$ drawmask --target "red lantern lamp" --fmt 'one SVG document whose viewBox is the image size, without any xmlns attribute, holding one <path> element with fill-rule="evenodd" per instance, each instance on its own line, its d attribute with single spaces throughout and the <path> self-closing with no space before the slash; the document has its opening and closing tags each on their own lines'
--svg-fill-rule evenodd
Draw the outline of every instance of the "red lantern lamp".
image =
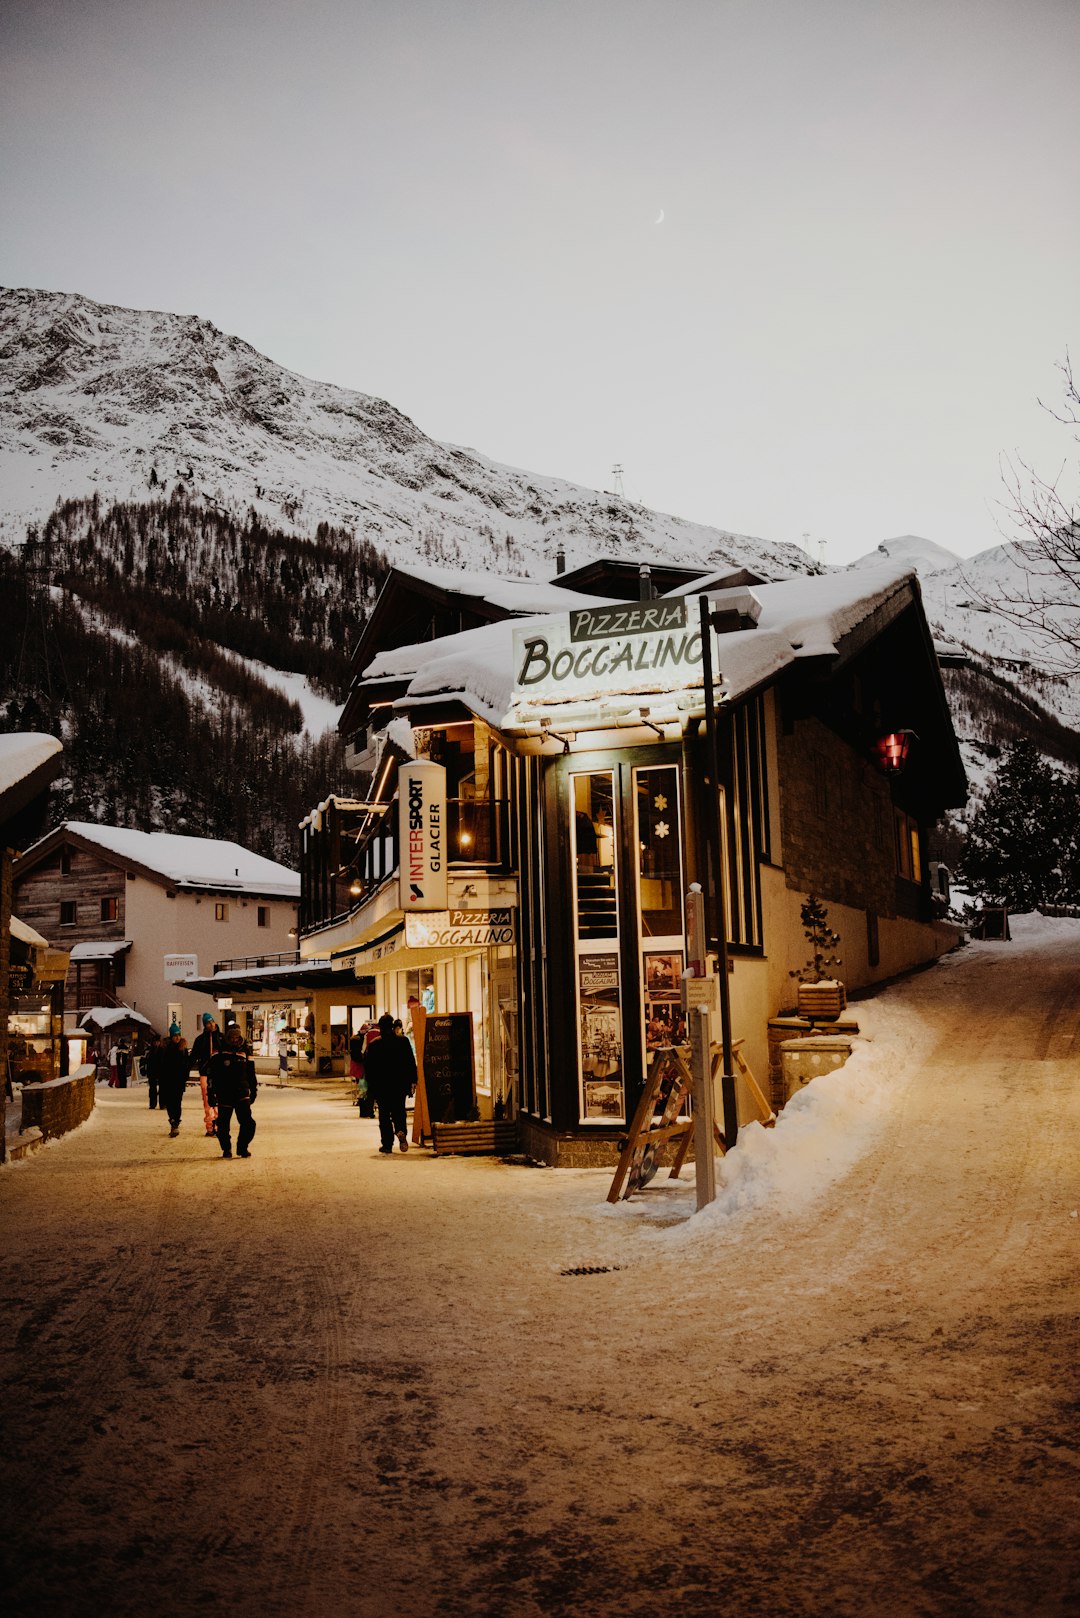
<svg viewBox="0 0 1080 1618">
<path fill-rule="evenodd" d="M 910 728 L 892 732 L 880 738 L 876 744 L 877 759 L 886 774 L 900 774 L 904 768 L 908 758 L 912 742 L 918 739 L 915 733 Z"/>
</svg>

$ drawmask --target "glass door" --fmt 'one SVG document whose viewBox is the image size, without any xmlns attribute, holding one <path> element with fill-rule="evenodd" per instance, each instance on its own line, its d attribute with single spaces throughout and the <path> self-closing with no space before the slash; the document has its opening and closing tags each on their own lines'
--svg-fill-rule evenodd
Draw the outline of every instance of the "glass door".
<svg viewBox="0 0 1080 1618">
<path fill-rule="evenodd" d="M 625 1085 L 622 1042 L 618 891 L 616 861 L 618 830 L 613 771 L 580 773 L 570 776 L 576 1005 L 578 1017 L 579 1099 L 581 1120 L 612 1123 L 626 1120 Z"/>
</svg>

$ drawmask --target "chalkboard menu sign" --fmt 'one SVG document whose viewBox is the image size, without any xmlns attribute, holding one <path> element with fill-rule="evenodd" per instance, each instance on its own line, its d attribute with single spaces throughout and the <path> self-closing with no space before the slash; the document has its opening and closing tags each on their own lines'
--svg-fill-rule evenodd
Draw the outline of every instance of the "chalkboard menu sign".
<svg viewBox="0 0 1080 1618">
<path fill-rule="evenodd" d="M 454 1013 L 438 1015 L 428 1014 L 425 1024 L 423 1048 L 423 1073 L 430 1118 L 437 1123 L 468 1121 L 475 1112 L 472 1013 Z"/>
</svg>

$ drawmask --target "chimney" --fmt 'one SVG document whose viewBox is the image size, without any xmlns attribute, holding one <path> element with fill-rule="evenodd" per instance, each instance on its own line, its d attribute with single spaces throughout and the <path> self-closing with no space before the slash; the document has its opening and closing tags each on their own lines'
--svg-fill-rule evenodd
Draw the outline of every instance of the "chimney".
<svg viewBox="0 0 1080 1618">
<path fill-rule="evenodd" d="M 639 601 L 648 601 L 654 599 L 654 593 L 651 576 L 651 569 L 649 564 L 641 563 L 639 567 Z"/>
<path fill-rule="evenodd" d="M 556 576 L 562 575 L 565 571 L 566 559 L 564 546 L 560 542 L 556 554 Z"/>
</svg>

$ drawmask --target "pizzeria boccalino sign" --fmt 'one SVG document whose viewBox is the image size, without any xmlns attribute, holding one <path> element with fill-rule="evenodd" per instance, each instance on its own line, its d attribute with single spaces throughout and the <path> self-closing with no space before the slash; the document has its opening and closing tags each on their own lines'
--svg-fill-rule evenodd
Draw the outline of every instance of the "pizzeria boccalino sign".
<svg viewBox="0 0 1080 1618">
<path fill-rule="evenodd" d="M 563 694 L 621 689 L 638 676 L 655 676 L 669 670 L 679 684 L 702 666 L 700 629 L 690 627 L 686 599 L 679 599 L 622 604 L 578 610 L 539 629 L 517 629 L 514 633 L 515 673 L 515 699 L 526 699 L 549 693 Z"/>
</svg>

